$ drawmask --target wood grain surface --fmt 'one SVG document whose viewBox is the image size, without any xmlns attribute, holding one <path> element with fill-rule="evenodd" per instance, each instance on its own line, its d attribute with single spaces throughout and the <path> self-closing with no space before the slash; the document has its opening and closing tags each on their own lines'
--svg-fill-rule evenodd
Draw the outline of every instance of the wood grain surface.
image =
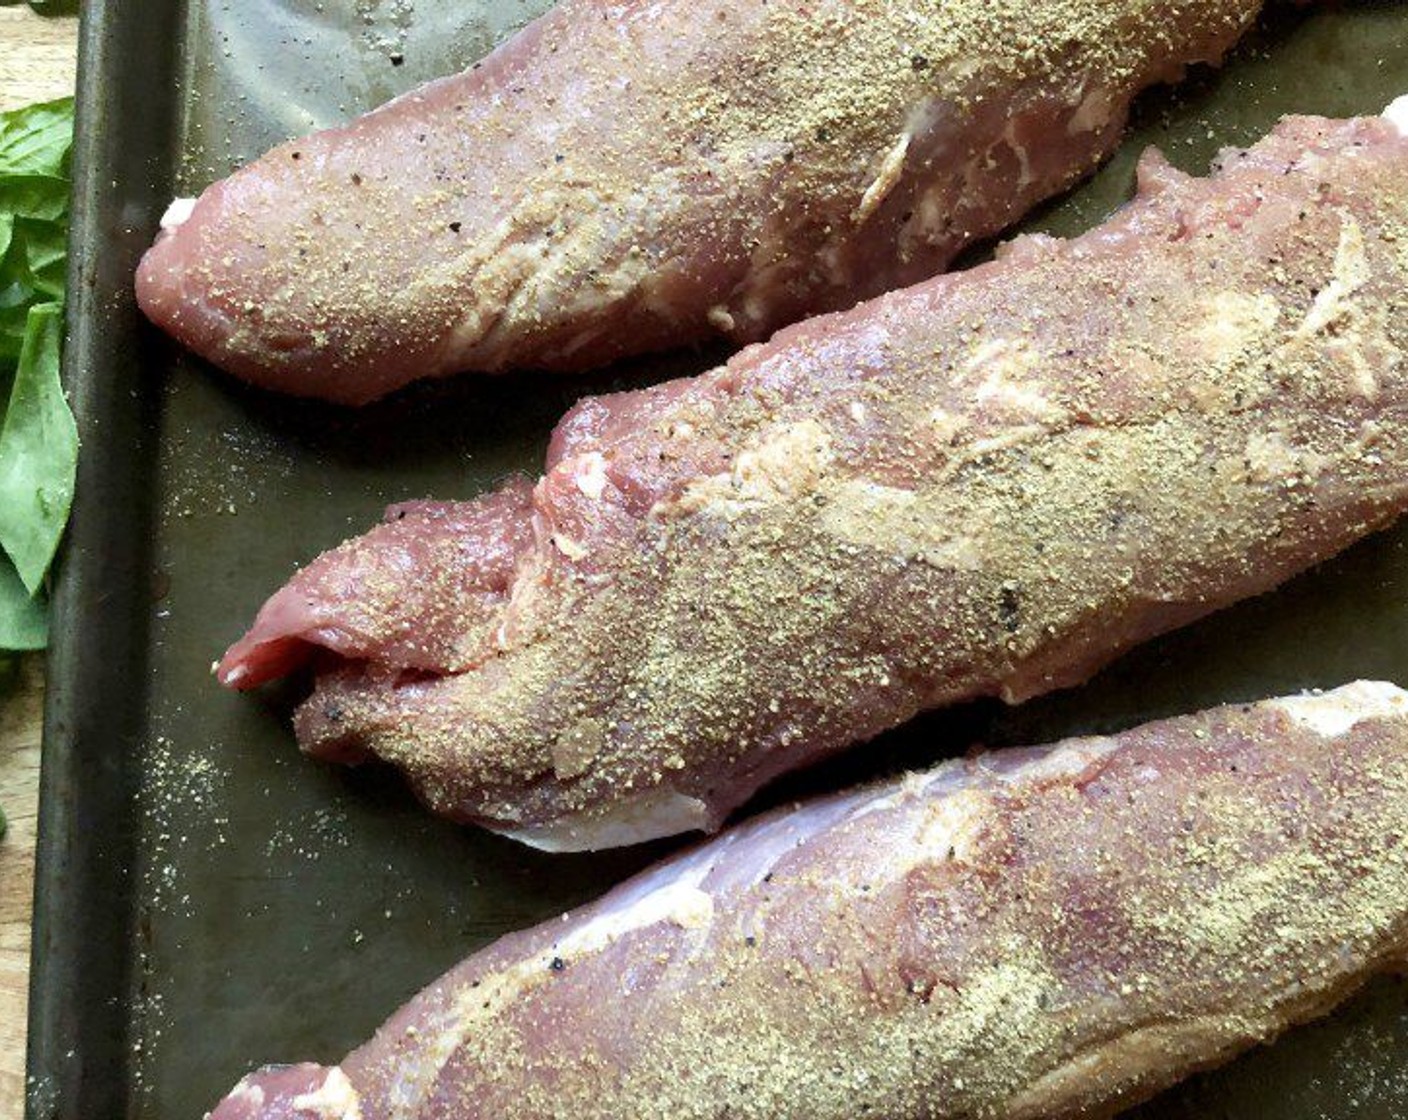
<svg viewBox="0 0 1408 1120">
<path fill-rule="evenodd" d="M 25 1048 L 34 852 L 39 768 L 44 659 L 40 654 L 0 662 L 0 804 L 9 820 L 9 832 L 0 846 L 0 1120 L 20 1120 L 23 1114 Z M 76 68 L 77 19 L 38 17 L 24 5 L 0 7 L 0 110 L 72 93 Z"/>
<path fill-rule="evenodd" d="M 35 101 L 52 99 L 73 91 L 76 68 L 77 19 L 72 18 L 40 18 L 24 5 L 0 7 L 0 111 Z"/>
<path fill-rule="evenodd" d="M 0 845 L 0 1118 L 16 1120 L 23 1114 L 24 1064 L 31 914 L 44 663 L 43 655 L 31 655 L 0 664 L 0 804 L 9 820 L 8 834 Z"/>
</svg>

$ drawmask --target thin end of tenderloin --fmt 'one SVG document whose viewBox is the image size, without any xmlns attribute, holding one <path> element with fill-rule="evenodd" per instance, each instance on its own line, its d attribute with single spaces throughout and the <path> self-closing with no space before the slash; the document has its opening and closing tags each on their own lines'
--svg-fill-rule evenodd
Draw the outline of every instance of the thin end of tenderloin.
<svg viewBox="0 0 1408 1120">
<path fill-rule="evenodd" d="M 532 487 L 525 478 L 514 478 L 495 491 L 469 502 L 415 502 L 389 508 L 383 525 L 318 557 L 265 603 L 251 629 L 227 651 L 215 670 L 219 681 L 228 687 L 247 690 L 301 669 L 323 650 L 350 662 L 370 662 L 390 672 L 454 673 L 465 669 L 488 640 L 495 618 L 506 600 L 518 561 L 532 539 Z"/>
</svg>

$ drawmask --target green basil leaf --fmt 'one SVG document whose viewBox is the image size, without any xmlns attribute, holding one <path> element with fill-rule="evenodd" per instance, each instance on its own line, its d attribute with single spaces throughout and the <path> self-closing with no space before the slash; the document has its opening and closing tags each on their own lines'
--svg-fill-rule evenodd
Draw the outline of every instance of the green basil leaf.
<svg viewBox="0 0 1408 1120">
<path fill-rule="evenodd" d="M 33 302 L 32 297 L 13 303 L 6 303 L 6 292 L 0 290 L 0 391 L 0 403 L 8 400 L 12 379 L 22 351 L 27 325 L 29 308 Z M 3 422 L 4 410 L 0 407 L 0 422 Z"/>
<path fill-rule="evenodd" d="M 42 649 L 47 644 L 47 605 L 43 595 L 32 596 L 13 567 L 4 557 L 0 557 L 0 649 L 14 651 Z"/>
<path fill-rule="evenodd" d="M 39 589 L 62 534 L 71 504 L 78 446 L 76 426 L 62 390 L 59 372 L 63 318 L 61 304 L 41 304 L 28 310 L 26 331 L 0 438 L 0 544 L 8 554 L 25 586 L 33 593 Z"/>
<path fill-rule="evenodd" d="M 40 648 L 45 644 L 47 607 L 41 587 L 66 522 L 71 502 L 77 450 L 76 427 L 60 386 L 59 366 L 66 267 L 73 101 L 68 98 L 0 114 L 0 651 Z"/>
<path fill-rule="evenodd" d="M 25 257 L 25 267 L 30 283 L 36 292 L 51 299 L 62 299 L 64 295 L 67 252 L 67 228 L 62 224 L 17 217 L 14 221 L 13 242 L 22 243 Z"/>
<path fill-rule="evenodd" d="M 5 402 L 8 398 L 8 382 L 18 363 L 27 327 L 29 309 L 44 299 L 29 268 L 28 252 L 22 233 L 15 237 L 13 233 L 7 253 L 0 260 L 0 372 L 6 379 L 6 392 L 0 399 L 0 424 L 4 424 Z"/>
<path fill-rule="evenodd" d="M 59 176 L 8 174 L 0 173 L 0 213 L 53 222 L 67 222 L 70 182 Z"/>
<path fill-rule="evenodd" d="M 0 114 L 0 174 L 43 175 L 68 179 L 73 119 L 73 98 L 67 97 L 54 101 L 37 104 Z"/>
</svg>

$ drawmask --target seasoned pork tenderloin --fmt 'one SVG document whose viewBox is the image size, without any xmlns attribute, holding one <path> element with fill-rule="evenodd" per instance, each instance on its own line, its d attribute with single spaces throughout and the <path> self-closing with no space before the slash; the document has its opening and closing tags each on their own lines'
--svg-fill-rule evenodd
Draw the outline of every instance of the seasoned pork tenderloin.
<svg viewBox="0 0 1408 1120">
<path fill-rule="evenodd" d="M 1138 199 L 1105 225 L 1075 240 L 1021 239 L 992 263 L 800 325 L 701 377 L 581 403 L 557 429 L 545 475 L 470 502 L 400 507 L 390 523 L 319 558 L 273 598 L 219 667 L 224 683 L 247 688 L 314 659 L 318 685 L 295 721 L 304 749 L 328 757 L 380 756 L 402 768 L 432 808 L 552 848 L 603 847 L 696 828 L 711 829 L 770 778 L 879 733 L 928 708 L 990 694 L 1016 701 L 1080 682 L 1131 645 L 1271 588 L 1397 518 L 1408 500 L 1408 143 L 1389 120 L 1289 118 L 1253 149 L 1227 153 L 1212 178 L 1190 179 L 1150 154 L 1142 164 Z"/>
<path fill-rule="evenodd" d="M 1103 1116 L 1329 1009 L 1374 971 L 1408 964 L 1408 695 L 1391 685 L 1359 682 L 1330 693 L 1221 709 L 1045 749 L 985 755 L 882 786 L 833 796 L 749 822 L 624 884 L 593 905 L 494 943 L 434 983 L 335 1068 L 304 1065 L 263 1071 L 243 1080 L 211 1120 L 591 1120 L 721 1120 L 1044 1120 Z"/>
<path fill-rule="evenodd" d="M 1117 144 L 1131 98 L 1144 86 L 1178 77 L 1187 63 L 1217 60 L 1256 15 L 1261 0 L 624 0 L 567 0 L 465 73 L 427 85 L 348 125 L 289 142 L 173 211 L 136 277 L 139 302 L 151 319 L 212 362 L 260 386 L 359 404 L 418 379 L 462 370 L 577 369 L 717 335 L 751 343 L 785 324 L 936 274 L 965 244 L 999 230 L 1088 171 Z"/>
</svg>

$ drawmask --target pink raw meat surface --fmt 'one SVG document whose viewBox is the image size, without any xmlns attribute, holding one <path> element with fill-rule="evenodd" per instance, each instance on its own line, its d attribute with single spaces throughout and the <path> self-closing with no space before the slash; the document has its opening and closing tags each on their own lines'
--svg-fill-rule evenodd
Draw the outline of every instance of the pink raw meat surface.
<svg viewBox="0 0 1408 1120">
<path fill-rule="evenodd" d="M 1259 11 L 1261 0 L 968 0 L 944 5 L 903 0 L 567 0 L 465 73 L 426 85 L 347 125 L 288 142 L 205 192 L 188 213 L 178 206 L 137 274 L 137 297 L 151 319 L 213 363 L 264 387 L 351 403 L 367 402 L 413 380 L 462 370 L 579 369 L 716 335 L 756 342 L 780 326 L 936 274 L 965 244 L 998 231 L 1093 168 L 1116 144 L 1132 97 L 1144 86 L 1178 77 L 1187 63 L 1218 60 Z"/>
<path fill-rule="evenodd" d="M 857 1120 L 1052 1120 L 1103 1117 L 1332 1007 L 1374 971 L 1408 964 L 1408 695 L 1392 685 L 1360 682 L 1329 693 L 1212 710 L 1103 738 L 975 758 L 889 784 L 833 796 L 749 822 L 620 886 L 595 904 L 492 944 L 431 985 L 335 1068 L 301 1065 L 250 1075 L 217 1107 L 210 1120 L 644 1120 Z"/>
<path fill-rule="evenodd" d="M 1147 155 L 1136 200 L 1107 224 L 1075 240 L 1021 239 L 990 264 L 794 327 L 702 377 L 580 403 L 555 432 L 545 476 L 469 503 L 434 507 L 325 554 L 272 598 L 219 668 L 225 684 L 250 688 L 324 648 L 315 691 L 295 720 L 304 749 L 328 757 L 379 756 L 402 768 L 430 807 L 549 848 L 599 848 L 697 828 L 712 829 L 768 779 L 893 727 L 924 709 L 990 694 L 1014 701 L 1080 682 L 1130 646 L 1272 587 L 1394 520 L 1408 505 L 1408 143 L 1390 120 L 1290 118 L 1251 150 L 1228 152 L 1210 179 L 1192 179 Z"/>
</svg>

